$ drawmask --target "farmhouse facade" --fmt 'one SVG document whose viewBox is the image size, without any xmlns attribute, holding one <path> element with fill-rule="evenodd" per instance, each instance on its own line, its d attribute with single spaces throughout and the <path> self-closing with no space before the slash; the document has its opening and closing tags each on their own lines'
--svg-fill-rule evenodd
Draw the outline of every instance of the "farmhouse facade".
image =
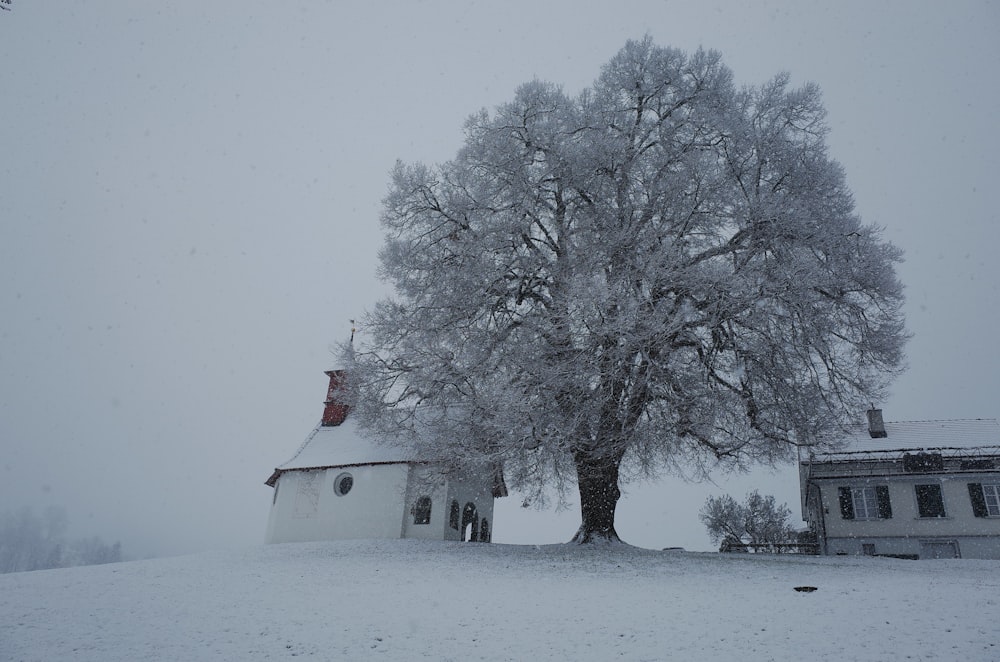
<svg viewBox="0 0 1000 662">
<path fill-rule="evenodd" d="M 896 556 L 906 558 L 967 558 L 1000 559 L 1000 427 L 996 420 L 983 419 L 884 423 L 881 410 L 873 409 L 868 412 L 868 425 L 857 425 L 833 450 L 811 451 L 799 464 L 803 518 L 816 534 L 820 554 Z"/>
<path fill-rule="evenodd" d="M 364 434 L 350 417 L 350 409 L 341 396 L 346 375 L 342 370 L 327 371 L 330 380 L 322 419 L 291 459 L 275 469 L 265 483 L 274 489 L 265 538 L 266 543 L 377 538 L 410 538 L 490 542 L 492 535 L 494 477 L 473 475 L 455 471 L 443 472 L 439 465 L 416 456 L 413 450 L 403 445 L 378 443 Z"/>
</svg>

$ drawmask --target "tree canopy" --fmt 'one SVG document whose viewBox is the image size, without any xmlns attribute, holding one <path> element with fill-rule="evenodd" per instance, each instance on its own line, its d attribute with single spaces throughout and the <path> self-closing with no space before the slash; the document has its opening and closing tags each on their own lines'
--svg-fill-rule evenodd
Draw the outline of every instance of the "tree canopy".
<svg viewBox="0 0 1000 662">
<path fill-rule="evenodd" d="M 729 495 L 708 498 L 699 514 L 699 518 L 705 526 L 713 543 L 723 543 L 719 551 L 747 551 L 747 545 L 752 545 L 757 552 L 762 547 L 798 542 L 799 536 L 789 521 L 791 511 L 786 504 L 777 505 L 774 497 L 770 495 L 760 495 L 756 489 L 746 495 L 744 503 L 738 503 Z"/>
<path fill-rule="evenodd" d="M 512 486 L 534 495 L 576 483 L 581 494 L 582 524 L 576 540 L 617 539 L 613 521 L 620 481 L 637 471 L 704 470 L 722 463 L 740 466 L 789 458 L 795 448 L 849 422 L 880 397 L 903 361 L 902 288 L 893 271 L 902 254 L 857 216 L 843 170 L 827 153 L 825 115 L 817 85 L 792 88 L 784 73 L 760 86 L 736 87 L 718 52 L 701 50 L 691 54 L 657 46 L 648 38 L 629 42 L 603 69 L 593 86 L 572 97 L 556 85 L 536 80 L 520 86 L 511 102 L 467 119 L 464 145 L 453 160 L 434 166 L 397 163 L 381 215 L 387 238 L 381 254 L 381 274 L 395 286 L 395 298 L 380 302 L 363 320 L 366 343 L 350 353 L 360 419 L 380 434 L 405 435 L 429 452 L 458 464 L 501 463 Z"/>
</svg>

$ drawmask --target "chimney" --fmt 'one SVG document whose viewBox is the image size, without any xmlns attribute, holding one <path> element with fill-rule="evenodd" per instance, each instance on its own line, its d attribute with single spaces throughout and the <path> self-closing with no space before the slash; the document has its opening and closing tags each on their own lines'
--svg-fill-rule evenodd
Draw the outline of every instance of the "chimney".
<svg viewBox="0 0 1000 662">
<path fill-rule="evenodd" d="M 868 431 L 872 439 L 882 438 L 886 438 L 887 434 L 883 420 L 882 410 L 873 408 L 866 412 L 868 421 Z"/>
<path fill-rule="evenodd" d="M 343 423 L 348 414 L 349 406 L 344 400 L 346 385 L 346 370 L 332 370 L 324 372 L 330 379 L 321 426 L 337 426 Z"/>
</svg>

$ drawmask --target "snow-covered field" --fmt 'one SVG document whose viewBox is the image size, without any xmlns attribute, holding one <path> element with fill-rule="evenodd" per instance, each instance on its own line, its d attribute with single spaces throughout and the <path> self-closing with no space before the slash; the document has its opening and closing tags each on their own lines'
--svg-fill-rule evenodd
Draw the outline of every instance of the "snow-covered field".
<svg viewBox="0 0 1000 662">
<path fill-rule="evenodd" d="M 309 656 L 321 660 L 944 660 L 1000 660 L 1000 562 L 967 560 L 909 561 L 878 558 L 833 558 L 664 552 L 625 547 L 523 546 L 402 541 L 291 544 L 117 564 L 0 575 L 0 660 L 260 660 Z M 794 591 L 801 584 L 819 588 L 811 593 Z"/>
</svg>

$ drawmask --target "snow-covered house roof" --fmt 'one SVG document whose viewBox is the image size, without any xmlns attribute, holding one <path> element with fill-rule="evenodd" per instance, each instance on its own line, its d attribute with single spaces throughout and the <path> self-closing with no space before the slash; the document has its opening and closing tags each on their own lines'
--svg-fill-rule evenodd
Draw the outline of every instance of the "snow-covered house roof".
<svg viewBox="0 0 1000 662">
<path fill-rule="evenodd" d="M 897 454 L 916 451 L 955 451 L 992 448 L 1000 452 L 1000 425 L 996 419 L 961 419 L 949 420 L 894 422 L 884 422 L 884 436 L 873 436 L 870 427 L 859 425 L 847 431 L 832 450 L 811 453 L 814 460 L 826 460 L 847 459 L 853 455 L 872 454 Z"/>
</svg>

